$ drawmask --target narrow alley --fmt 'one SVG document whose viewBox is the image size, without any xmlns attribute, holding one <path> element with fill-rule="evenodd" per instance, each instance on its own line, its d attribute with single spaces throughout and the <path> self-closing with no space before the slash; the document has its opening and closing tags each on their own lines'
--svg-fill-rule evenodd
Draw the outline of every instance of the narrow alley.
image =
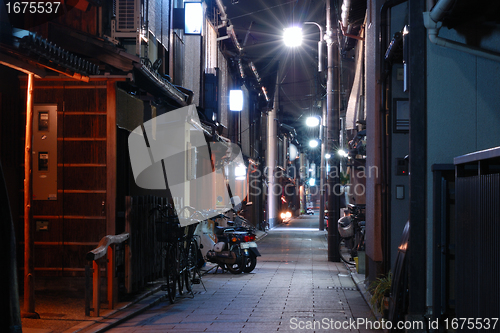
<svg viewBox="0 0 500 333">
<path fill-rule="evenodd" d="M 182 298 L 172 305 L 166 301 L 108 331 L 115 332 L 239 332 L 371 332 L 369 324 L 363 324 L 368 320 L 375 320 L 372 313 L 343 263 L 327 262 L 327 251 L 326 232 L 317 230 L 318 216 L 303 216 L 293 219 L 290 223 L 273 229 L 258 244 L 262 257 L 259 257 L 256 269 L 250 274 L 233 275 L 228 273 L 209 273 L 204 275 L 203 280 L 206 292 L 201 284 L 194 286 L 194 298 Z"/>
</svg>

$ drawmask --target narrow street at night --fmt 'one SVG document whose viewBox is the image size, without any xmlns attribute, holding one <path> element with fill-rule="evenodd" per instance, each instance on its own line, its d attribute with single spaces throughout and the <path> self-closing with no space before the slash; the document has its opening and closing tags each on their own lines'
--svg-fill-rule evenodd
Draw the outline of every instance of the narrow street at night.
<svg viewBox="0 0 500 333">
<path fill-rule="evenodd" d="M 343 263 L 328 262 L 327 254 L 326 231 L 318 231 L 318 215 L 310 216 L 304 215 L 294 219 L 290 223 L 273 229 L 258 244 L 262 257 L 259 257 L 256 269 L 250 274 L 210 273 L 203 275 L 203 282 L 206 288 L 206 293 L 201 285 L 195 285 L 193 298 L 182 298 L 172 305 L 166 301 L 112 329 L 108 332 L 283 332 L 372 332 L 363 326 L 356 323 L 375 319 L 372 313 Z M 344 324 L 345 329 L 334 329 Z M 315 324 L 317 329 L 310 329 Z"/>
<path fill-rule="evenodd" d="M 49 333 L 153 332 L 338 332 L 431 333 L 500 332 L 500 97 L 500 1 L 434 0 L 61 0 L 33 1 L 0 0 L 0 244 L 3 261 L 0 321 L 0 332 Z"/>
</svg>

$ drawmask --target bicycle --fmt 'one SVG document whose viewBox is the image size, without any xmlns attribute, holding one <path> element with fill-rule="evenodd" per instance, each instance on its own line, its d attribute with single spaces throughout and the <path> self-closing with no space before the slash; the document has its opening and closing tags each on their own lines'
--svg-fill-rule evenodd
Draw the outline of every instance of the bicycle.
<svg viewBox="0 0 500 333">
<path fill-rule="evenodd" d="M 194 213 L 189 217 L 195 221 L 186 227 L 181 227 L 179 223 L 179 218 L 168 211 L 173 211 L 172 206 L 168 205 L 164 207 L 158 206 L 152 210 L 157 211 L 161 214 L 160 219 L 156 221 L 156 232 L 157 240 L 165 243 L 164 247 L 165 267 L 165 275 L 166 283 L 161 288 L 167 292 L 169 301 L 173 304 L 177 296 L 177 287 L 179 295 L 183 295 L 184 287 L 193 297 L 192 284 L 201 282 L 201 275 L 198 266 L 198 253 L 199 249 L 197 243 L 194 233 L 195 223 L 200 221 L 193 218 Z"/>
<path fill-rule="evenodd" d="M 183 267 L 184 279 L 186 287 L 186 290 L 192 294 L 192 285 L 201 283 L 206 291 L 206 289 L 201 278 L 202 278 L 201 270 L 200 269 L 202 265 L 200 264 L 201 254 L 198 242 L 199 236 L 194 234 L 197 224 L 206 218 L 203 213 L 189 206 L 185 206 L 180 211 L 180 215 L 186 210 L 190 212 L 189 219 L 189 224 L 186 228 L 185 236 L 182 245 L 183 255 L 185 259 L 182 266 Z"/>
<path fill-rule="evenodd" d="M 349 265 L 355 265 L 355 261 L 354 258 L 358 256 L 358 251 L 365 251 L 365 238 L 364 240 L 366 222 L 365 221 L 365 205 L 357 205 L 349 204 L 348 206 L 349 214 L 338 220 L 338 230 L 341 238 L 340 239 L 338 248 L 340 259 Z"/>
</svg>

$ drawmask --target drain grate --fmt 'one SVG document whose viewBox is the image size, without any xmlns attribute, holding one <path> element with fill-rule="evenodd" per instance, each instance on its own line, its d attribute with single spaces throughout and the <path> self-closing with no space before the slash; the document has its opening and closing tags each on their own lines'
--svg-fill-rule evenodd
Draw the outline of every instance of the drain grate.
<svg viewBox="0 0 500 333">
<path fill-rule="evenodd" d="M 343 290 L 353 291 L 357 291 L 358 289 L 355 287 L 347 287 L 331 286 L 327 286 L 326 289 Z"/>
</svg>

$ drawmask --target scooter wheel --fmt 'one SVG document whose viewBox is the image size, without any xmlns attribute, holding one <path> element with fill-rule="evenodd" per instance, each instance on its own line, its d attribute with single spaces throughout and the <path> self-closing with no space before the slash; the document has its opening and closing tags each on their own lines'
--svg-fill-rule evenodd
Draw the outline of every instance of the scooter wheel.
<svg viewBox="0 0 500 333">
<path fill-rule="evenodd" d="M 253 254 L 251 253 L 248 257 L 244 257 L 245 262 L 245 266 L 243 270 L 243 272 L 248 273 L 252 272 L 256 266 L 257 262 L 257 257 Z"/>
<path fill-rule="evenodd" d="M 244 267 L 243 261 L 246 258 L 242 257 L 241 258 L 241 259 L 232 264 L 225 264 L 226 268 L 230 273 L 235 274 L 240 274 L 243 272 L 245 265 Z M 242 258 L 243 260 L 241 260 Z"/>
</svg>

